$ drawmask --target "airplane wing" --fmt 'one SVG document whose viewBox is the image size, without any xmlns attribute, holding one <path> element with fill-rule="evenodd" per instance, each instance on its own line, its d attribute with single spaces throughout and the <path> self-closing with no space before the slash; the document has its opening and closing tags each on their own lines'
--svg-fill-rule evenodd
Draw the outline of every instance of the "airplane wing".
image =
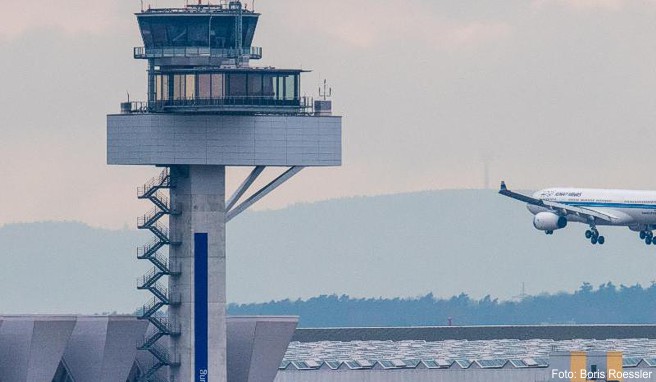
<svg viewBox="0 0 656 382">
<path fill-rule="evenodd" d="M 502 182 L 499 194 L 530 204 L 550 209 L 564 215 L 571 214 L 586 218 L 586 220 L 600 220 L 610 222 L 612 222 L 617 219 L 615 216 L 589 208 L 577 207 L 555 202 L 547 201 L 530 197 L 519 193 L 514 192 L 508 189 L 504 181 Z"/>
</svg>

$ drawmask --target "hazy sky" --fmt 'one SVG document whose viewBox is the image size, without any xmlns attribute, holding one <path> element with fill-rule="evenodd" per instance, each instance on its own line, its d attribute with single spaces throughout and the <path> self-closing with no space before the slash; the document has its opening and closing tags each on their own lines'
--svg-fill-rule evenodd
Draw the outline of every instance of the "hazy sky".
<svg viewBox="0 0 656 382">
<path fill-rule="evenodd" d="M 327 77 L 334 89 L 335 109 L 344 116 L 344 167 L 336 169 L 315 169 L 304 172 L 258 207 L 275 208 L 299 201 L 432 189 L 484 187 L 484 161 L 489 161 L 492 186 L 503 177 L 514 187 L 527 189 L 558 185 L 656 189 L 656 173 L 650 165 L 652 148 L 656 143 L 656 1 L 589 0 L 443 1 L 425 0 L 334 0 L 328 1 L 258 0 L 255 7 L 263 14 L 254 44 L 264 47 L 265 59 L 259 64 L 315 70 L 304 79 L 304 92 L 314 96 L 320 79 Z M 4 186 L 0 192 L 0 223 L 49 219 L 76 220 L 107 227 L 134 226 L 134 217 L 148 206 L 136 201 L 136 187 L 157 171 L 151 168 L 109 167 L 105 164 L 105 114 L 117 112 L 128 90 L 134 99 L 145 97 L 145 62 L 132 60 L 132 47 L 141 45 L 133 13 L 139 9 L 139 1 L 34 0 L 26 2 L 6 2 L 0 15 L 0 140 L 0 175 Z M 155 5 L 181 5 L 183 1 L 150 1 Z"/>
</svg>

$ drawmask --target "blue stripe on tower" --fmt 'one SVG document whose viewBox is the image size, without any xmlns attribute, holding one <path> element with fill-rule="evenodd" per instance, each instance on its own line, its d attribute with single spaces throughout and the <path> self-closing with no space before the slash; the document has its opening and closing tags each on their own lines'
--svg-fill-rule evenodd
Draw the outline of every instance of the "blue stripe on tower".
<svg viewBox="0 0 656 382">
<path fill-rule="evenodd" d="M 195 281 L 194 290 L 195 294 L 194 299 L 195 355 L 195 382 L 208 382 L 208 233 L 196 233 L 194 236 L 194 277 Z"/>
</svg>

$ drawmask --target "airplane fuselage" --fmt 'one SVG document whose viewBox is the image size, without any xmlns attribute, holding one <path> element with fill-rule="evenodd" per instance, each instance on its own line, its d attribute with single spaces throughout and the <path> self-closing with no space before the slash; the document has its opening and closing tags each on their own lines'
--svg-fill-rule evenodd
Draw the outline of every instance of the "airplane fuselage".
<svg viewBox="0 0 656 382">
<path fill-rule="evenodd" d="M 635 231 L 650 230 L 656 228 L 656 191 L 593 189 L 561 188 L 550 188 L 534 192 L 533 198 L 547 202 L 553 202 L 569 206 L 589 209 L 601 212 L 613 217 L 610 221 L 599 220 L 594 223 L 598 225 L 626 226 Z M 569 222 L 591 223 L 588 218 L 572 213 L 566 213 L 566 217 Z M 527 204 L 529 211 L 535 215 L 541 212 L 554 212 L 551 208 L 535 205 Z"/>
</svg>

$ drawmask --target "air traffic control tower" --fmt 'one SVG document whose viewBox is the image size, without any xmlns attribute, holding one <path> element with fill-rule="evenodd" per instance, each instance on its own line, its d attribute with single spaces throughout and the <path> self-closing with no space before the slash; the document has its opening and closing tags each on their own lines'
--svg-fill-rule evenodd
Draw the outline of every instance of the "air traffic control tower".
<svg viewBox="0 0 656 382">
<path fill-rule="evenodd" d="M 121 104 L 121 113 L 107 116 L 107 160 L 109 165 L 143 165 L 163 168 L 160 175 L 138 189 L 138 197 L 152 201 L 154 209 L 138 219 L 138 227 L 153 232 L 155 239 L 137 250 L 138 258 L 152 262 L 153 270 L 138 280 L 138 287 L 154 295 L 144 307 L 141 318 L 150 321 L 152 329 L 138 348 L 154 355 L 153 367 L 143 375 L 143 381 L 156 381 L 166 371 L 170 382 L 227 382 L 226 359 L 226 224 L 307 166 L 341 166 L 341 118 L 332 115 L 329 101 L 313 101 L 301 96 L 301 70 L 254 67 L 250 62 L 261 58 L 263 49 L 251 46 L 260 15 L 237 1 L 225 1 L 214 5 L 199 4 L 173 9 L 149 9 L 136 14 L 144 46 L 134 49 L 134 57 L 148 63 L 148 100 L 142 103 L 128 102 Z M 226 197 L 226 169 L 231 166 L 253 167 L 250 174 L 230 197 Z M 267 167 L 278 167 L 281 174 L 259 190 L 249 190 Z"/>
</svg>

